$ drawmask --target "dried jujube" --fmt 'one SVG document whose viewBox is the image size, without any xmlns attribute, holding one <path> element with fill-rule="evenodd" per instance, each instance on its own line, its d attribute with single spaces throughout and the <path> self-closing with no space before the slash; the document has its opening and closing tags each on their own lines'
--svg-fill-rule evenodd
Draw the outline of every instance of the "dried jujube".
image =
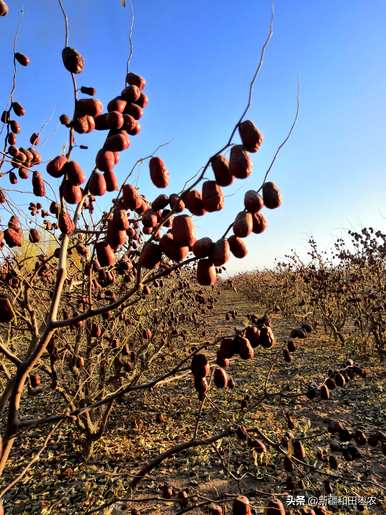
<svg viewBox="0 0 386 515">
<path fill-rule="evenodd" d="M 110 224 L 109 223 L 108 228 L 106 235 L 106 240 L 112 248 L 112 249 L 117 250 L 120 246 L 124 245 L 127 239 L 127 234 L 125 230 L 118 230 Z"/>
<path fill-rule="evenodd" d="M 211 255 L 213 248 L 214 244 L 211 238 L 207 237 L 203 237 L 195 241 L 195 242 L 192 248 L 193 254 L 197 257 L 202 259 L 207 257 Z"/>
<path fill-rule="evenodd" d="M 124 113 L 123 116 L 123 122 L 122 129 L 126 131 L 129 134 L 134 136 L 138 134 L 140 131 L 140 125 L 138 121 L 132 116 L 129 114 Z"/>
<path fill-rule="evenodd" d="M 338 387 L 341 387 L 345 386 L 346 382 L 346 381 L 344 377 L 341 373 L 337 373 L 334 378 L 335 382 Z"/>
<path fill-rule="evenodd" d="M 88 189 L 91 194 L 97 196 L 101 196 L 105 194 L 107 190 L 106 187 L 106 182 L 105 178 L 103 174 L 96 171 L 95 170 L 92 174 L 88 184 Z"/>
<path fill-rule="evenodd" d="M 112 222 L 116 229 L 121 230 L 127 230 L 129 227 L 129 222 L 126 210 L 118 208 L 114 208 Z"/>
<path fill-rule="evenodd" d="M 172 227 L 172 232 L 174 239 L 176 243 L 182 246 L 186 246 L 191 247 L 195 243 L 196 239 L 195 233 L 195 229 L 192 217 L 185 215 L 179 215 L 174 217 Z"/>
<path fill-rule="evenodd" d="M 18 173 L 20 178 L 23 179 L 28 179 L 29 175 L 29 171 L 28 168 L 22 167 L 20 167 Z"/>
<path fill-rule="evenodd" d="M 32 374 L 30 380 L 31 378 L 31 384 L 32 388 L 37 388 L 41 383 L 41 378 L 39 374 Z"/>
<path fill-rule="evenodd" d="M 283 349 L 283 357 L 285 362 L 290 363 L 291 363 L 292 359 L 290 354 L 288 350 L 289 349 Z"/>
<path fill-rule="evenodd" d="M 122 91 L 120 96 L 129 103 L 133 103 L 137 102 L 140 97 L 141 93 L 140 89 L 135 85 L 131 85 L 127 87 Z"/>
<path fill-rule="evenodd" d="M 126 83 L 130 85 L 134 85 L 138 87 L 141 91 L 144 89 L 146 84 L 146 80 L 141 76 L 132 72 L 128 72 L 126 76 Z"/>
<path fill-rule="evenodd" d="M 103 111 L 103 105 L 100 100 L 94 99 L 80 99 L 76 101 L 75 110 L 77 117 L 81 117 L 87 115 L 94 117 L 99 116 Z"/>
<path fill-rule="evenodd" d="M 214 285 L 217 281 L 217 276 L 215 267 L 212 262 L 208 259 L 202 259 L 198 261 L 197 268 L 197 280 L 200 285 L 205 286 L 209 286 Z"/>
<path fill-rule="evenodd" d="M 210 258 L 212 259 L 213 263 L 216 267 L 222 266 L 229 260 L 230 256 L 230 246 L 228 240 L 224 238 L 216 241 L 213 246 L 212 252 Z"/>
<path fill-rule="evenodd" d="M 65 67 L 69 72 L 77 74 L 83 71 L 84 65 L 84 59 L 82 55 L 76 50 L 70 47 L 65 47 L 62 52 L 62 60 Z"/>
<path fill-rule="evenodd" d="M 31 243 L 36 243 L 40 241 L 40 235 L 38 230 L 34 228 L 29 230 L 29 239 Z"/>
<path fill-rule="evenodd" d="M 238 128 L 240 137 L 243 145 L 247 151 L 253 153 L 258 151 L 263 142 L 263 136 L 259 130 L 251 120 L 247 120 L 240 123 Z"/>
<path fill-rule="evenodd" d="M 60 230 L 62 234 L 67 235 L 72 235 L 75 229 L 75 225 L 72 218 L 71 217 L 65 210 L 64 212 L 60 212 L 58 219 L 58 225 Z"/>
<path fill-rule="evenodd" d="M 308 333 L 311 333 L 313 329 L 311 324 L 310 324 L 306 322 L 302 322 L 301 327 L 303 329 Z"/>
<path fill-rule="evenodd" d="M 143 213 L 142 218 L 142 222 L 145 227 L 154 227 L 156 226 L 158 222 L 158 218 L 157 213 L 152 209 L 148 209 Z"/>
<path fill-rule="evenodd" d="M 253 219 L 251 213 L 242 211 L 237 215 L 235 220 L 233 224 L 233 231 L 236 236 L 242 238 L 247 237 L 252 232 L 253 228 Z"/>
<path fill-rule="evenodd" d="M 65 180 L 60 187 L 60 193 L 68 204 L 77 204 L 81 201 L 83 197 L 83 193 L 81 188 L 77 185 L 72 185 L 69 181 Z"/>
<path fill-rule="evenodd" d="M 16 120 L 11 120 L 9 123 L 9 127 L 12 133 L 17 134 L 18 134 L 21 132 L 21 128 L 19 124 Z"/>
<path fill-rule="evenodd" d="M 19 149 L 18 148 L 14 146 L 10 146 L 7 151 L 9 155 L 16 158 L 17 157 L 19 153 Z"/>
<path fill-rule="evenodd" d="M 195 190 L 191 190 L 184 193 L 182 197 L 186 207 L 193 215 L 198 216 L 203 216 L 206 212 L 203 203 L 201 192 Z"/>
<path fill-rule="evenodd" d="M 149 101 L 148 96 L 142 92 L 141 91 L 140 97 L 134 102 L 142 108 L 144 108 L 148 105 Z"/>
<path fill-rule="evenodd" d="M 294 342 L 292 341 L 294 340 L 289 340 L 287 344 L 287 348 L 289 352 L 295 352 L 296 350 L 296 346 Z"/>
<path fill-rule="evenodd" d="M 86 179 L 85 174 L 83 170 L 79 164 L 75 161 L 66 161 L 62 169 L 62 170 L 66 175 L 66 179 L 71 185 L 78 186 L 84 183 Z"/>
<path fill-rule="evenodd" d="M 242 239 L 234 235 L 233 235 L 228 238 L 229 247 L 231 252 L 235 257 L 240 259 L 245 257 L 248 253 L 248 249 L 247 249 L 246 245 Z"/>
<path fill-rule="evenodd" d="M 71 121 L 70 117 L 65 114 L 61 114 L 59 118 L 61 124 L 67 127 L 69 127 L 71 125 Z"/>
<path fill-rule="evenodd" d="M 236 342 L 235 338 L 224 338 L 221 343 L 218 353 L 222 358 L 228 359 L 232 358 L 234 355 L 239 353 L 239 346 L 238 339 Z"/>
<path fill-rule="evenodd" d="M 142 108 L 138 105 L 134 103 L 130 103 L 126 105 L 124 113 L 127 114 L 131 116 L 136 120 L 138 120 L 143 116 L 143 112 Z"/>
<path fill-rule="evenodd" d="M 169 196 L 164 194 L 160 194 L 152 203 L 152 209 L 156 211 L 159 210 L 164 209 L 169 203 Z"/>
<path fill-rule="evenodd" d="M 122 188 L 122 203 L 125 209 L 138 210 L 143 203 L 143 200 L 139 192 L 135 186 L 130 184 L 125 184 Z"/>
<path fill-rule="evenodd" d="M 102 327 L 98 324 L 97 323 L 93 323 L 91 327 L 91 336 L 95 338 L 100 338 L 102 335 Z"/>
<path fill-rule="evenodd" d="M 21 65 L 24 66 L 28 66 L 28 65 L 30 61 L 29 57 L 24 54 L 20 53 L 21 52 L 16 52 L 14 55 L 15 60 Z"/>
<path fill-rule="evenodd" d="M 130 141 L 128 136 L 126 132 L 121 131 L 119 134 L 116 134 L 108 137 L 105 142 L 104 146 L 104 150 L 108 150 L 113 152 L 117 151 L 119 152 L 124 150 L 128 148 L 130 144 Z"/>
<path fill-rule="evenodd" d="M 262 191 L 263 198 L 264 204 L 267 208 L 272 209 L 279 207 L 282 203 L 282 197 L 280 191 L 277 186 L 274 182 L 267 182 L 263 184 Z"/>
<path fill-rule="evenodd" d="M 260 329 L 260 333 L 259 340 L 260 345 L 265 348 L 270 348 L 274 345 L 275 341 L 275 339 L 272 330 L 269 326 L 268 326 L 263 325 Z"/>
<path fill-rule="evenodd" d="M 259 328 L 256 326 L 247 326 L 245 330 L 245 336 L 249 341 L 252 347 L 252 348 L 256 348 L 260 344 L 259 340 L 260 332 Z"/>
<path fill-rule="evenodd" d="M 207 357 L 203 354 L 202 353 L 198 353 L 193 356 L 191 364 L 191 370 L 195 378 L 203 378 L 209 375 L 210 369 L 210 368 Z"/>
<path fill-rule="evenodd" d="M 214 369 L 213 377 L 213 381 L 216 387 L 221 388 L 226 388 L 226 387 L 228 383 L 228 378 L 227 374 L 225 370 L 219 367 L 218 367 Z"/>
<path fill-rule="evenodd" d="M 257 212 L 259 213 L 253 213 L 252 216 L 252 232 L 255 234 L 260 234 L 265 231 L 268 225 L 268 224 L 267 220 L 263 214 L 264 213 Z"/>
<path fill-rule="evenodd" d="M 150 176 L 152 181 L 154 185 L 160 188 L 164 188 L 168 186 L 169 182 L 169 173 L 163 161 L 158 157 L 152 157 L 149 162 Z"/>
<path fill-rule="evenodd" d="M 95 129 L 99 131 L 103 130 L 107 130 L 111 128 L 108 125 L 108 118 L 106 113 L 98 116 L 94 119 L 95 125 Z M 122 125 L 123 123 L 123 117 L 121 113 L 120 112 L 122 119 Z"/>
<path fill-rule="evenodd" d="M 254 351 L 248 339 L 244 337 L 240 337 L 239 353 L 241 358 L 245 360 L 249 360 L 253 359 L 254 355 Z"/>
<path fill-rule="evenodd" d="M 32 158 L 32 160 L 31 164 L 36 165 L 41 163 L 42 159 L 40 154 L 35 148 L 31 147 L 27 149 L 26 152 L 31 154 Z"/>
<path fill-rule="evenodd" d="M 30 141 L 31 145 L 38 145 L 40 142 L 40 137 L 39 133 L 34 132 L 30 137 Z"/>
<path fill-rule="evenodd" d="M 107 109 L 109 112 L 114 111 L 119 111 L 117 112 L 123 113 L 127 104 L 127 103 L 124 99 L 120 97 L 116 97 L 109 102 L 107 106 Z"/>
<path fill-rule="evenodd" d="M 251 213 L 256 213 L 260 211 L 264 206 L 263 198 L 254 190 L 250 190 L 245 193 L 244 200 L 244 205 L 246 210 Z"/>
<path fill-rule="evenodd" d="M 202 188 L 202 200 L 204 209 L 209 212 L 213 212 L 221 210 L 224 206 L 224 195 L 222 190 L 220 186 L 214 181 L 204 181 Z"/>
<path fill-rule="evenodd" d="M 141 265 L 148 269 L 151 269 L 158 265 L 162 258 L 162 254 L 160 246 L 152 242 L 148 242 L 144 244 L 142 251 L 140 255 L 140 259 L 139 261 Z"/>
<path fill-rule="evenodd" d="M 111 266 L 115 265 L 116 259 L 116 258 L 113 250 L 109 244 L 105 241 L 101 241 L 101 242 L 96 243 L 96 253 L 98 261 L 102 267 Z"/>
<path fill-rule="evenodd" d="M 175 242 L 172 233 L 168 233 L 163 235 L 159 243 L 162 250 L 168 258 L 176 262 L 179 262 L 185 259 L 189 252 L 189 246 L 181 246 Z"/>
<path fill-rule="evenodd" d="M 330 377 L 325 380 L 325 383 L 327 387 L 330 391 L 335 389 L 336 388 L 336 384 L 333 378 L 331 377 Z"/>
<path fill-rule="evenodd" d="M 114 152 L 112 151 L 102 149 L 98 151 L 96 158 L 96 167 L 100 170 L 104 172 L 109 172 L 113 171 L 115 163 L 115 159 Z"/>
<path fill-rule="evenodd" d="M 14 101 L 13 103 L 12 101 L 12 108 L 14 112 L 17 116 L 21 117 L 25 115 L 25 108 L 18 102 Z"/>
<path fill-rule="evenodd" d="M 8 144 L 12 146 L 16 145 L 17 139 L 17 135 L 11 132 L 8 134 L 7 141 L 8 139 Z"/>
<path fill-rule="evenodd" d="M 91 96 L 95 96 L 96 94 L 96 89 L 94 87 L 90 87 L 82 86 L 80 89 L 80 91 L 84 94 Z"/>
<path fill-rule="evenodd" d="M 109 192 L 117 191 L 119 188 L 118 180 L 116 174 L 112 171 L 107 171 L 109 172 L 104 172 L 104 176 L 106 184 L 106 190 Z"/>
<path fill-rule="evenodd" d="M 252 161 L 248 155 L 246 151 L 242 145 L 234 145 L 231 149 L 230 153 L 229 162 L 229 170 L 232 175 L 237 178 L 242 179 L 246 178 L 252 174 L 253 169 L 253 165 Z"/>
<path fill-rule="evenodd" d="M 185 204 L 181 197 L 180 197 L 176 194 L 171 194 L 169 199 L 169 203 L 171 208 L 173 212 L 178 213 L 182 212 L 185 208 Z"/>
<path fill-rule="evenodd" d="M 127 131 L 127 129 L 124 125 L 124 115 L 118 111 L 113 111 L 106 114 L 106 120 L 105 122 L 108 129 L 113 130 L 118 130 L 122 128 Z"/>
<path fill-rule="evenodd" d="M 217 184 L 223 187 L 229 186 L 233 182 L 234 178 L 230 171 L 229 167 L 229 163 L 225 156 L 221 155 L 222 154 L 218 154 L 214 156 L 210 160 L 211 165 Z"/>
<path fill-rule="evenodd" d="M 45 184 L 42 176 L 39 171 L 35 171 L 33 172 L 32 181 L 33 191 L 34 195 L 42 197 L 44 197 L 46 193 Z"/>
<path fill-rule="evenodd" d="M 89 115 L 85 115 L 85 116 L 75 118 L 72 123 L 74 130 L 80 134 L 85 134 L 92 132 L 95 128 L 95 121 L 93 117 Z"/>
<path fill-rule="evenodd" d="M 165 499 L 169 499 L 173 497 L 174 493 L 174 491 L 173 487 L 167 484 L 164 484 L 162 490 L 162 495 Z"/>
<path fill-rule="evenodd" d="M 22 246 L 23 238 L 23 233 L 21 229 L 17 230 L 10 228 L 9 228 L 4 231 L 4 239 L 6 243 L 10 248 L 15 247 L 20 247 Z"/>
</svg>

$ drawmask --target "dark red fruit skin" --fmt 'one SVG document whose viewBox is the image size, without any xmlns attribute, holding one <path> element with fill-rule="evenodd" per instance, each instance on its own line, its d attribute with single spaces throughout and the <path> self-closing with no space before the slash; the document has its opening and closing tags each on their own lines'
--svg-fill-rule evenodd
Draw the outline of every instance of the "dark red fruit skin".
<svg viewBox="0 0 386 515">
<path fill-rule="evenodd" d="M 153 184 L 159 188 L 164 188 L 168 186 L 169 182 L 169 173 L 163 161 L 158 157 L 152 157 L 149 162 L 150 176 Z"/>
<path fill-rule="evenodd" d="M 16 61 L 23 66 L 28 66 L 30 59 L 24 54 L 17 52 L 14 55 Z"/>
</svg>

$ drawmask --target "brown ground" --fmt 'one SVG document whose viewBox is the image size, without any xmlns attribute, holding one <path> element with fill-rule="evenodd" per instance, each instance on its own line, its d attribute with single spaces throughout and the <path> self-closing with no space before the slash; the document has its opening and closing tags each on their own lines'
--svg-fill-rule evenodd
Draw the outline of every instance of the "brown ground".
<svg viewBox="0 0 386 515">
<path fill-rule="evenodd" d="M 287 429 L 283 413 L 288 410 L 297 418 L 296 435 L 303 431 L 303 437 L 326 432 L 327 419 L 339 419 L 349 427 L 363 427 L 366 431 L 385 428 L 386 413 L 384 368 L 376 356 L 368 358 L 346 350 L 320 333 L 316 332 L 299 344 L 292 363 L 286 364 L 277 348 L 257 351 L 253 363 L 237 360 L 230 366 L 237 388 L 227 391 L 212 390 L 200 423 L 199 436 L 203 437 L 218 431 L 240 415 L 240 403 L 247 404 L 242 422 L 245 426 L 261 428 L 266 435 L 275 441 L 278 430 L 282 436 Z M 109 425 L 108 434 L 98 442 L 95 457 L 88 463 L 80 462 L 68 436 L 68 427 L 55 435 L 37 463 L 6 497 L 6 514 L 27 513 L 84 513 L 114 496 L 127 497 L 127 483 L 140 466 L 162 451 L 191 438 L 200 404 L 189 376 L 179 382 L 163 386 L 145 394 L 134 402 L 128 398 L 119 403 Z M 224 439 L 217 445 L 217 452 L 213 447 L 197 448 L 167 460 L 144 480 L 136 492 L 138 499 L 161 498 L 160 487 L 165 482 L 207 498 L 220 498 L 227 494 L 255 490 L 279 494 L 285 491 L 283 470 L 275 455 L 269 449 L 262 463 L 241 443 Z M 343 389 L 335 390 L 331 401 L 310 401 L 303 396 L 287 397 L 305 390 L 305 385 L 314 380 L 319 383 L 330 369 L 350 356 L 367 366 L 369 373 L 365 380 L 356 379 Z M 231 289 L 224 288 L 207 324 L 211 335 L 232 334 L 235 326 L 242 327 L 248 313 L 261 313 L 261 309 Z M 384 486 L 385 471 L 384 458 L 378 446 L 376 450 L 363 448 L 365 459 L 350 463 L 342 461 L 337 474 L 353 473 L 359 479 L 366 478 Z M 99 513 L 128 513 L 134 505 L 144 513 L 178 513 L 181 508 L 176 502 L 155 501 L 134 503 L 119 503 Z M 45 428 L 39 437 L 24 437 L 13 456 L 6 480 L 14 476 L 29 455 L 35 455 L 47 432 Z M 373 495 L 380 499 L 384 490 L 372 484 L 339 482 L 335 486 L 334 495 Z M 256 408 L 251 408 L 262 392 L 262 385 L 277 355 L 279 360 L 272 371 L 268 392 L 286 391 L 286 399 L 268 398 Z M 294 323 L 273 314 L 273 327 L 279 346 L 283 345 Z M 221 466 L 219 457 L 233 464 L 229 472 L 241 476 L 246 470 L 251 474 L 237 484 Z M 310 438 L 307 453 L 311 458 L 317 446 L 324 447 L 328 441 L 323 433 L 319 438 Z M 258 513 L 262 513 L 266 498 L 261 494 L 250 500 Z M 308 478 L 314 487 L 323 490 L 322 476 L 313 475 Z M 225 321 L 225 314 L 234 308 L 239 314 L 236 320 Z M 384 513 L 380 505 L 368 513 Z M 189 513 L 207 513 L 205 507 Z M 30 397 L 31 410 L 36 399 Z"/>
</svg>

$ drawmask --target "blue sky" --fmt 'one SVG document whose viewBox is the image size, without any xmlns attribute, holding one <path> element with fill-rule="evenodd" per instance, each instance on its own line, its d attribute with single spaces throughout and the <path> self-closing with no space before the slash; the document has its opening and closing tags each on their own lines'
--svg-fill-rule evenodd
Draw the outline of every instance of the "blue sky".
<svg viewBox="0 0 386 515">
<path fill-rule="evenodd" d="M 264 235 L 248 237 L 249 256 L 243 260 L 233 259 L 228 269 L 234 271 L 269 266 L 293 247 L 302 254 L 311 233 L 325 247 L 346 230 L 369 225 L 386 230 L 386 141 L 386 34 L 384 27 L 386 4 L 385 0 L 359 1 L 277 0 L 274 33 L 261 74 L 256 84 L 253 106 L 248 116 L 260 127 L 265 137 L 263 148 L 254 157 L 255 170 L 253 176 L 226 189 L 226 210 L 197 219 L 198 234 L 219 237 L 241 208 L 244 191 L 258 187 L 275 149 L 287 132 L 295 110 L 297 80 L 301 88 L 301 113 L 295 132 L 273 168 L 271 177 L 282 189 L 284 201 L 280 209 L 266 212 L 270 228 Z M 269 23 L 271 3 L 265 0 L 210 0 L 181 1 L 177 0 L 134 0 L 135 13 L 134 52 L 131 69 L 145 76 L 150 103 L 141 122 L 142 132 L 132 140 L 132 147 L 121 155 L 118 176 L 122 179 L 137 158 L 150 153 L 158 144 L 171 141 L 159 154 L 167 163 L 174 188 L 168 188 L 167 193 L 177 191 L 226 141 L 246 102 L 248 88 Z M 21 7 L 25 10 L 17 48 L 31 57 L 31 66 L 20 69 L 15 97 L 25 105 L 28 114 L 23 121 L 23 135 L 28 136 L 54 114 L 44 133 L 41 151 L 45 159 L 59 153 L 67 135 L 57 121 L 60 113 L 72 113 L 72 95 L 69 75 L 62 66 L 60 55 L 64 39 L 62 18 L 56 0 L 39 0 L 32 2 L 12 1 L 10 15 L 1 19 L 0 53 L 2 101 L 4 105 L 11 79 L 12 40 Z M 82 51 L 86 60 L 85 72 L 79 76 L 79 85 L 93 85 L 104 105 L 122 90 L 128 49 L 129 8 L 123 9 L 118 0 L 64 0 L 70 21 L 70 45 Z M 150 184 L 148 169 L 144 164 L 136 176 L 136 182 L 150 199 L 160 192 Z M 90 136 L 79 136 L 78 141 L 97 151 L 104 134 L 94 133 Z M 92 154 L 77 150 L 74 156 L 90 173 L 93 163 Z"/>
</svg>

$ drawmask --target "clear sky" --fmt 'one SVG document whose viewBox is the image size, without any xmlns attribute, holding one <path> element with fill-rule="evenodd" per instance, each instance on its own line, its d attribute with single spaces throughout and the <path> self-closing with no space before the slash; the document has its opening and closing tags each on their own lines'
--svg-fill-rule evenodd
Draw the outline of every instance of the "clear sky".
<svg viewBox="0 0 386 515">
<path fill-rule="evenodd" d="M 266 212 L 270 228 L 264 235 L 248 237 L 249 256 L 243 260 L 233 259 L 228 269 L 232 271 L 268 266 L 294 247 L 301 254 L 311 233 L 325 246 L 346 230 L 369 225 L 386 230 L 386 2 L 382 0 L 277 0 L 274 33 L 261 74 L 256 84 L 254 102 L 249 116 L 265 135 L 264 147 L 254 157 L 255 171 L 251 177 L 226 188 L 226 207 L 224 211 L 196 219 L 199 235 L 220 236 L 242 206 L 243 191 L 258 187 L 276 147 L 287 133 L 295 110 L 297 80 L 301 87 L 301 113 L 295 132 L 273 168 L 271 177 L 282 189 L 284 201 L 280 209 Z M 145 76 L 150 103 L 141 122 L 142 132 L 132 140 L 132 147 L 121 155 L 118 175 L 121 180 L 137 158 L 148 154 L 159 144 L 172 140 L 160 153 L 170 169 L 172 187 L 168 193 L 176 191 L 225 143 L 246 102 L 248 88 L 269 23 L 271 2 L 267 0 L 134 0 L 135 16 L 133 71 Z M 9 1 L 11 13 L 0 21 L 1 101 L 5 104 L 11 81 L 12 40 L 21 7 L 25 10 L 17 48 L 31 57 L 31 66 L 20 70 L 15 98 L 25 104 L 28 115 L 23 122 L 23 135 L 28 136 L 54 114 L 43 135 L 42 155 L 45 159 L 57 154 L 66 140 L 66 131 L 57 121 L 60 113 L 72 113 L 72 94 L 69 74 L 64 70 L 60 56 L 64 41 L 62 16 L 55 0 L 30 1 Z M 79 76 L 79 85 L 93 85 L 104 105 L 122 90 L 128 46 L 129 8 L 123 9 L 118 0 L 64 0 L 70 22 L 70 45 L 80 50 L 86 58 L 85 72 Z M 135 178 L 142 191 L 151 198 L 159 192 L 150 184 L 148 169 L 144 164 Z M 77 139 L 96 151 L 103 141 L 103 133 L 95 133 Z M 94 161 L 87 152 L 78 150 L 74 156 L 90 172 Z"/>
</svg>

